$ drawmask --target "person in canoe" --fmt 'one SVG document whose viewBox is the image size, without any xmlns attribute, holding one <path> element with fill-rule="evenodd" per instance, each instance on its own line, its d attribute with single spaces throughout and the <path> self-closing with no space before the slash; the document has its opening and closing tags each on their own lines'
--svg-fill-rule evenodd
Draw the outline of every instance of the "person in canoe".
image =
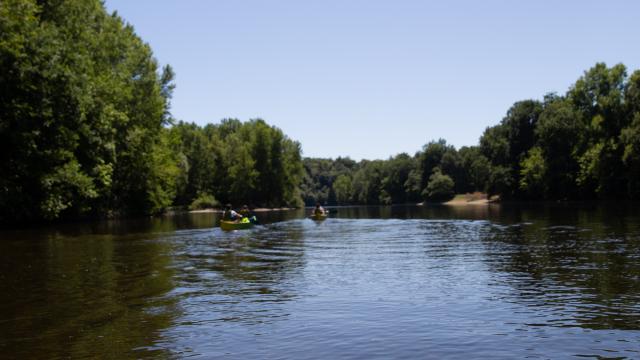
<svg viewBox="0 0 640 360">
<path fill-rule="evenodd" d="M 242 215 L 233 210 L 231 204 L 225 204 L 225 209 L 223 213 L 222 220 L 227 221 L 240 221 L 243 217 Z"/>
<path fill-rule="evenodd" d="M 247 205 L 243 205 L 242 209 L 239 212 L 240 215 L 244 218 L 248 218 L 251 223 L 257 223 L 257 218 L 249 208 Z"/>
<path fill-rule="evenodd" d="M 316 204 L 315 208 L 313 211 L 312 216 L 322 216 L 326 214 L 326 213 L 325 209 L 321 206 L 319 202 L 317 203 Z"/>
</svg>

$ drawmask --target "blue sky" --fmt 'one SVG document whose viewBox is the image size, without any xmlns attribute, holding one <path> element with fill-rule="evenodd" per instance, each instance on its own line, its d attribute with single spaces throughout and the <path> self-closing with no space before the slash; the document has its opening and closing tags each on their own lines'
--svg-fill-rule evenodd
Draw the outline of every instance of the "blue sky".
<svg viewBox="0 0 640 360">
<path fill-rule="evenodd" d="M 215 123 L 228 116 L 244 120 L 260 117 L 282 129 L 288 136 L 302 143 L 304 156 L 321 157 L 349 156 L 355 159 L 383 159 L 401 152 L 414 153 L 430 140 L 443 138 L 455 146 L 474 145 L 485 128 L 499 122 L 514 101 L 541 97 L 548 92 L 564 93 L 583 72 L 597 62 L 624 63 L 630 72 L 640 68 L 640 48 L 639 1 L 540 0 L 527 2 L 507 0 L 464 1 L 368 0 L 278 1 L 250 0 L 106 0 L 107 9 L 118 12 L 152 48 L 160 64 L 172 64 L 177 75 L 171 113 L 178 119 L 200 124 Z"/>
</svg>

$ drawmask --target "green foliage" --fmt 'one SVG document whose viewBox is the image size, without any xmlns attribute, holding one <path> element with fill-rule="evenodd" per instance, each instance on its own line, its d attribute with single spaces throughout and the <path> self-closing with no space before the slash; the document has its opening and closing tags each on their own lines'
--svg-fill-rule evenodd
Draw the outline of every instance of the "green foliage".
<svg viewBox="0 0 640 360">
<path fill-rule="evenodd" d="M 177 189 L 177 181 L 180 170 L 178 164 L 178 160 L 175 153 L 172 152 L 169 146 L 167 132 L 162 130 L 162 135 L 152 147 L 149 167 L 146 182 L 148 204 L 144 210 L 147 213 L 160 213 L 172 205 Z"/>
<path fill-rule="evenodd" d="M 215 194 L 226 201 L 238 201 L 269 205 L 292 205 L 301 204 L 299 186 L 303 173 L 300 146 L 286 137 L 280 130 L 258 120 L 242 123 L 236 120 L 225 120 L 218 126 L 200 127 L 183 123 L 167 128 L 173 123 L 169 111 L 174 73 L 170 66 L 160 69 L 149 47 L 116 15 L 108 15 L 100 0 L 65 0 L 57 1 L 9 0 L 0 3 L 0 118 L 0 222 L 103 216 L 114 214 L 150 214 L 162 212 L 171 205 L 188 205 L 202 192 Z"/>
<path fill-rule="evenodd" d="M 177 155 L 179 168 L 178 181 L 178 190 L 174 200 L 175 205 L 188 205 L 201 193 L 213 194 L 224 202 L 243 203 L 265 206 L 300 206 L 302 202 L 299 187 L 302 180 L 303 171 L 300 145 L 286 137 L 279 128 L 267 125 L 262 119 L 252 120 L 244 123 L 234 119 L 225 119 L 218 125 L 210 124 L 202 128 L 194 124 L 179 122 L 170 129 L 173 150 Z"/>
<path fill-rule="evenodd" d="M 627 190 L 628 196 L 633 199 L 640 199 L 640 71 L 635 71 L 631 76 L 625 90 L 625 101 L 628 115 L 632 120 L 629 125 L 622 130 L 620 139 L 623 150 L 623 162 L 626 168 Z"/>
<path fill-rule="evenodd" d="M 493 166 L 491 169 L 486 187 L 486 191 L 489 196 L 495 195 L 499 195 L 503 196 L 506 194 L 511 194 L 514 186 L 515 181 L 512 176 L 512 169 L 502 166 Z"/>
<path fill-rule="evenodd" d="M 490 175 L 491 169 L 491 165 L 489 161 L 485 156 L 481 154 L 479 147 L 475 146 L 473 147 L 463 147 L 459 150 L 460 162 L 460 166 L 463 171 L 462 177 L 455 180 L 456 184 L 459 189 L 456 193 L 464 193 L 478 191 L 484 191 Z"/>
<path fill-rule="evenodd" d="M 45 196 L 41 204 L 40 211 L 46 219 L 54 219 L 58 217 L 61 212 L 74 205 L 71 199 L 75 200 L 79 211 L 85 210 L 79 204 L 85 204 L 98 196 L 91 178 L 82 172 L 79 164 L 74 160 L 71 161 L 57 168 L 51 173 L 47 174 L 42 177 L 42 188 L 45 192 Z"/>
<path fill-rule="evenodd" d="M 381 203 L 392 204 L 401 204 L 409 202 L 417 202 L 418 198 L 412 190 L 413 186 L 410 177 L 418 167 L 418 163 L 416 159 L 405 153 L 403 153 L 391 158 L 385 162 L 382 170 L 383 176 L 381 183 L 382 192 L 379 197 Z"/>
<path fill-rule="evenodd" d="M 114 212 L 129 213 L 146 213 L 156 211 L 170 203 L 172 183 L 163 172 L 171 161 L 170 157 L 154 153 L 164 125 L 168 122 L 168 103 L 172 87 L 172 72 L 170 68 L 160 71 L 150 49 L 118 16 L 107 14 L 100 0 L 33 1 L 27 0 L 0 1 L 0 86 L 3 90 L 0 95 L 0 174 L 10 174 L 0 179 L 0 221 L 21 221 L 89 216 Z"/>
<path fill-rule="evenodd" d="M 488 127 L 484 132 L 480 139 L 480 149 L 482 154 L 494 164 L 507 164 L 509 161 L 509 144 L 506 127 L 501 125 L 497 125 L 492 127 Z"/>
<path fill-rule="evenodd" d="M 333 184 L 340 175 L 348 175 L 351 179 L 358 167 L 355 161 L 348 158 L 338 158 L 334 160 L 328 159 L 306 158 L 303 160 L 304 172 L 304 178 L 301 187 L 302 196 L 305 204 L 311 206 L 318 202 L 325 204 L 335 205 L 337 203 L 336 194 L 333 188 Z M 353 201 L 352 194 L 350 189 L 349 198 Z"/>
<path fill-rule="evenodd" d="M 352 192 L 352 183 L 351 178 L 347 175 L 342 174 L 338 176 L 333 184 L 333 188 L 336 196 L 336 202 L 339 204 L 346 204 L 350 203 L 351 199 Z"/>
<path fill-rule="evenodd" d="M 640 112 L 635 114 L 634 122 L 628 127 L 622 130 L 621 135 L 621 142 L 624 146 L 623 161 L 628 167 L 632 167 L 636 164 L 640 164 Z"/>
<path fill-rule="evenodd" d="M 212 195 L 207 193 L 199 193 L 189 206 L 189 209 L 192 210 L 206 209 L 215 208 L 220 206 L 220 202 Z"/>
<path fill-rule="evenodd" d="M 564 96 L 546 95 L 544 103 L 528 101 L 515 103 L 501 124 L 487 129 L 480 140 L 481 151 L 490 161 L 493 169 L 488 184 L 489 191 L 499 193 L 504 197 L 550 198 L 554 199 L 575 198 L 636 198 L 640 192 L 635 151 L 635 141 L 637 134 L 632 121 L 640 108 L 640 75 L 637 71 L 627 81 L 626 68 L 620 64 L 609 68 L 602 62 L 585 72 Z M 545 170 L 543 175 L 534 176 L 535 170 Z M 520 168 L 526 165 L 526 170 Z"/>
<path fill-rule="evenodd" d="M 419 155 L 419 163 L 421 174 L 421 188 L 424 188 L 427 184 L 431 175 L 437 167 L 439 167 L 445 154 L 455 150 L 453 146 L 448 145 L 444 139 L 440 139 L 437 141 L 431 141 L 423 147 L 423 151 Z"/>
<path fill-rule="evenodd" d="M 403 153 L 385 160 L 368 161 L 364 160 L 358 163 L 340 157 L 334 161 L 329 159 L 305 159 L 305 180 L 302 186 L 305 202 L 311 206 L 316 200 L 330 204 L 393 204 L 416 203 L 424 200 L 423 191 L 427 186 L 431 175 L 437 170 L 451 178 L 454 184 L 453 191 L 468 192 L 485 190 L 491 168 L 488 160 L 480 152 L 479 147 L 463 147 L 459 152 L 443 140 L 426 144 L 423 152 L 419 152 L 414 156 Z M 430 174 L 423 187 L 423 179 L 427 170 Z"/>
<path fill-rule="evenodd" d="M 527 157 L 522 160 L 521 167 L 520 187 L 526 196 L 534 198 L 539 197 L 544 197 L 547 193 L 545 181 L 546 177 L 546 165 L 542 150 L 538 147 L 534 147 L 529 150 Z"/>
<path fill-rule="evenodd" d="M 501 188 L 500 194 L 506 198 L 523 196 L 519 193 L 520 163 L 527 155 L 528 150 L 535 144 L 535 129 L 543 108 L 540 102 L 532 100 L 526 100 L 515 103 L 509 110 L 499 125 L 487 129 L 480 140 L 481 151 L 491 162 L 493 166 L 502 168 L 494 171 L 491 183 L 493 187 Z M 503 169 L 509 169 L 509 174 L 501 174 Z M 506 179 L 496 178 L 498 173 Z M 513 185 L 506 186 L 507 182 Z"/>
<path fill-rule="evenodd" d="M 429 179 L 428 185 L 424 190 L 422 194 L 426 200 L 431 201 L 438 202 L 442 202 L 447 201 L 453 198 L 455 194 L 454 191 L 454 187 L 455 185 L 453 179 L 447 175 L 442 174 L 439 168 L 435 168 L 433 172 Z"/>
<path fill-rule="evenodd" d="M 380 160 L 368 161 L 363 159 L 353 177 L 352 185 L 353 193 L 352 197 L 355 203 L 360 204 L 380 204 L 381 202 L 382 182 L 385 177 L 383 171 L 384 161 Z"/>
<path fill-rule="evenodd" d="M 579 189 L 576 180 L 579 166 L 574 154 L 578 153 L 581 146 L 580 134 L 584 133 L 585 129 L 580 115 L 566 99 L 548 95 L 543 113 L 541 115 L 535 130 L 538 141 L 537 147 L 542 149 L 542 154 L 546 168 L 545 178 L 547 197 L 557 199 L 569 197 L 577 197 Z"/>
</svg>

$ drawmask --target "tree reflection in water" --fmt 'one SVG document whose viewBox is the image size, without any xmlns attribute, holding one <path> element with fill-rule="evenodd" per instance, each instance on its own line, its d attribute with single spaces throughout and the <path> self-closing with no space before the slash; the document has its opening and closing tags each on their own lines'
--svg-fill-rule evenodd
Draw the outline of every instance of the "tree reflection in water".
<svg viewBox="0 0 640 360">
<path fill-rule="evenodd" d="M 544 321 L 542 325 L 566 327 L 575 326 L 590 329 L 640 330 L 640 221 L 625 207 L 600 207 L 569 211 L 561 206 L 542 206 L 538 208 L 509 209 L 510 218 L 506 225 L 491 226 L 483 236 L 482 240 L 486 247 L 486 260 L 494 277 L 492 285 L 498 287 L 507 285 L 512 291 L 505 290 L 503 300 L 525 305 L 540 316 Z"/>
<path fill-rule="evenodd" d="M 0 240 L 0 272 L 4 289 L 0 293 L 0 315 L 12 314 L 12 319 L 2 318 L 3 322 L 0 326 L 0 352 L 16 358 L 90 358 L 99 355 L 106 357 L 135 357 L 168 354 L 165 350 L 153 348 L 153 344 L 160 340 L 160 331 L 170 326 L 176 314 L 175 302 L 164 295 L 173 287 L 172 272 L 168 266 L 170 259 L 169 243 L 154 241 L 154 235 L 117 237 L 112 235 L 72 237 L 58 233 L 33 233 L 28 232 Z"/>
</svg>

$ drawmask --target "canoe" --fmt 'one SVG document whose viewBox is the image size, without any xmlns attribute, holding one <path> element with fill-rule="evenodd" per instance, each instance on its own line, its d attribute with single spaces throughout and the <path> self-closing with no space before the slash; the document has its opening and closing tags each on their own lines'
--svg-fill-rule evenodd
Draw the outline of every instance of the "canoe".
<svg viewBox="0 0 640 360">
<path fill-rule="evenodd" d="M 243 230 L 253 228 L 254 224 L 250 222 L 238 222 L 221 220 L 220 222 L 220 226 L 223 230 L 228 231 L 239 230 Z"/>
<path fill-rule="evenodd" d="M 324 214 L 314 214 L 310 216 L 311 219 L 317 221 L 322 221 L 326 219 L 328 215 L 326 213 Z"/>
</svg>

